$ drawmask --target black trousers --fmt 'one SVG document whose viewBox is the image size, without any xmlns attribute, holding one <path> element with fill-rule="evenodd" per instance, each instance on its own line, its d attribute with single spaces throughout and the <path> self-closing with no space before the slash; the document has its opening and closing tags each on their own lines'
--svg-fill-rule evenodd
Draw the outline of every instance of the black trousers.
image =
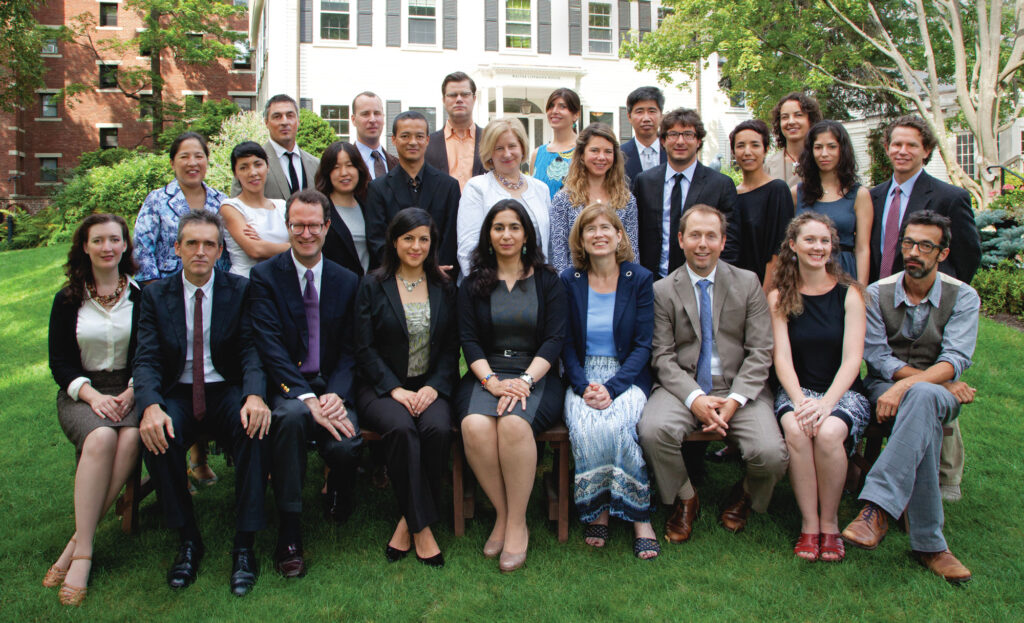
<svg viewBox="0 0 1024 623">
<path fill-rule="evenodd" d="M 177 384 L 165 399 L 165 410 L 173 424 L 174 438 L 167 437 L 168 449 L 164 454 L 155 454 L 146 450 L 143 455 L 149 472 L 155 483 L 155 489 L 169 529 L 181 529 L 194 516 L 192 497 L 189 493 L 185 465 L 187 451 L 201 434 L 211 434 L 233 456 L 235 468 L 236 531 L 254 532 L 265 527 L 264 507 L 266 474 L 265 459 L 265 440 L 251 439 L 242 426 L 240 412 L 244 400 L 239 386 L 225 382 L 205 384 L 207 413 L 201 421 L 197 421 L 192 415 L 192 386 L 188 384 Z"/>
<path fill-rule="evenodd" d="M 405 407 L 389 396 L 378 397 L 374 391 L 364 387 L 358 393 L 357 400 L 362 420 L 367 428 L 380 433 L 386 448 L 388 472 L 400 511 L 412 533 L 417 533 L 438 520 L 441 492 L 441 482 L 446 468 L 451 436 L 451 411 L 448 401 L 440 396 L 418 417 L 413 417 Z"/>
<path fill-rule="evenodd" d="M 272 482 L 278 511 L 296 513 L 302 511 L 302 489 L 307 466 L 307 448 L 309 440 L 315 440 L 320 454 L 331 471 L 329 484 L 349 500 L 355 483 L 359 454 L 362 444 L 355 405 L 346 404 L 347 416 L 355 429 L 355 435 L 349 439 L 342 435 L 340 442 L 314 420 L 306 404 L 298 399 L 285 397 L 278 394 L 271 397 L 272 423 L 270 433 Z M 313 391 L 320 395 L 325 391 L 325 383 L 318 377 L 312 381 Z"/>
</svg>

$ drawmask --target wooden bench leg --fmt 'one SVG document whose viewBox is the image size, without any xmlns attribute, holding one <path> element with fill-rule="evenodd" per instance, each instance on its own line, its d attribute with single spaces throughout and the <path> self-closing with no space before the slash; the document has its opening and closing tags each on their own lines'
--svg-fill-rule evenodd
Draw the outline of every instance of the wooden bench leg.
<svg viewBox="0 0 1024 623">
<path fill-rule="evenodd" d="M 570 443 L 566 440 L 558 443 L 559 456 L 558 467 L 558 540 L 563 543 L 568 541 L 570 483 L 569 463 L 571 450 Z"/>
<path fill-rule="evenodd" d="M 134 533 L 137 528 L 137 518 L 139 503 L 139 493 L 141 486 L 141 465 L 138 465 L 133 471 L 126 483 L 123 493 L 117 500 L 115 506 L 115 513 L 121 517 L 121 528 L 124 533 Z"/>
<path fill-rule="evenodd" d="M 460 437 L 456 436 L 451 445 L 452 449 L 453 517 L 454 532 L 455 536 L 463 536 L 465 532 L 464 472 L 463 445 Z"/>
</svg>

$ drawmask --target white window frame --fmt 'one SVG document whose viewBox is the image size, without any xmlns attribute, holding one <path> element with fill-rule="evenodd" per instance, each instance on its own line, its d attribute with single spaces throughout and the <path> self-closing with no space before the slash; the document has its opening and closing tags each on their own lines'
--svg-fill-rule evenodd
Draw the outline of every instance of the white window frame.
<svg viewBox="0 0 1024 623">
<path fill-rule="evenodd" d="M 526 47 L 508 47 L 509 27 L 508 13 L 509 9 L 508 5 L 511 0 L 504 0 L 501 13 L 500 11 L 501 48 L 504 52 L 517 53 L 531 53 L 536 51 L 537 39 L 537 8 L 535 0 L 528 0 L 531 6 L 527 9 L 529 12 L 529 23 L 530 31 L 528 35 L 516 35 L 519 36 L 528 36 L 530 40 L 530 45 Z M 521 24 L 525 22 L 511 22 L 515 24 Z"/>
<path fill-rule="evenodd" d="M 348 37 L 343 39 L 324 38 L 322 35 L 324 9 L 322 7 L 324 0 L 314 0 L 316 3 L 316 24 L 315 41 L 328 44 L 354 44 L 354 36 L 356 11 L 353 10 L 356 0 L 347 0 L 348 8 L 347 13 L 340 11 L 326 11 L 330 14 L 347 14 L 349 18 L 348 25 Z M 342 1 L 340 0 L 333 0 L 336 2 Z"/>
<path fill-rule="evenodd" d="M 40 112 L 39 117 L 36 118 L 36 121 L 61 121 L 59 104 L 55 102 L 52 103 L 55 113 L 54 115 L 50 116 L 45 115 L 46 103 L 46 98 L 52 98 L 57 94 L 58 90 L 37 90 L 36 92 L 40 97 Z"/>
<path fill-rule="evenodd" d="M 442 43 L 440 29 L 441 22 L 443 18 L 442 11 L 442 3 L 438 0 L 405 0 L 402 4 L 403 35 L 407 46 L 411 48 L 420 49 L 440 49 Z M 411 10 L 413 5 L 425 5 L 432 3 L 435 12 L 433 17 L 434 27 L 434 43 L 423 43 L 411 41 L 411 23 L 413 19 L 425 20 L 429 18 L 413 16 Z"/>
<path fill-rule="evenodd" d="M 100 85 L 100 81 L 99 79 L 104 67 L 114 67 L 116 71 L 119 71 L 119 66 L 121 65 L 121 61 L 117 60 L 112 61 L 106 60 L 97 60 L 96 62 L 98 69 L 97 92 L 104 93 L 118 93 L 122 91 L 116 86 L 117 82 L 115 79 L 115 86 L 111 87 L 104 87 Z"/>
<path fill-rule="evenodd" d="M 108 0 L 102 0 L 104 1 L 98 2 L 96 28 L 102 30 L 108 30 L 121 29 L 121 18 L 119 14 L 120 10 L 119 3 Z M 111 25 L 105 25 L 101 24 L 103 17 L 103 9 L 105 5 L 114 5 L 115 14 L 114 15 L 115 24 Z"/>
<path fill-rule="evenodd" d="M 351 134 L 351 120 L 350 122 L 351 113 L 350 104 L 330 104 L 326 105 L 322 104 L 321 107 L 320 116 L 331 126 L 339 140 L 348 141 Z M 341 116 L 337 118 L 325 116 L 325 107 L 335 108 L 338 109 Z M 340 122 L 348 129 L 348 133 L 339 133 L 337 128 L 333 122 Z"/>
<path fill-rule="evenodd" d="M 977 180 L 976 146 L 973 135 L 969 132 L 958 132 L 956 135 L 956 161 L 968 176 Z"/>
<path fill-rule="evenodd" d="M 586 0 L 585 13 L 584 11 L 585 24 L 583 27 L 585 34 L 585 55 L 602 58 L 617 58 L 616 37 L 616 28 L 617 24 L 616 13 L 616 3 L 611 0 L 604 1 L 594 0 Z M 609 45 L 609 51 L 605 52 L 601 51 L 593 51 L 591 48 L 592 42 L 598 42 L 605 43 L 604 39 L 591 39 L 591 27 L 590 22 L 592 6 L 598 4 L 607 5 L 609 9 L 608 18 L 609 22 L 607 29 L 609 36 L 607 42 Z"/>
</svg>

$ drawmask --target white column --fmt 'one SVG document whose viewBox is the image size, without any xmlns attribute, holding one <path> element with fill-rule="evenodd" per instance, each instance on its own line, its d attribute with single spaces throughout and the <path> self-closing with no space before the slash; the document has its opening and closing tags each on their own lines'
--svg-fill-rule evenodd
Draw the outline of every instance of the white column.
<svg viewBox="0 0 1024 623">
<path fill-rule="evenodd" d="M 495 118 L 504 118 L 503 91 L 503 86 L 499 84 L 494 87 L 495 91 Z"/>
</svg>

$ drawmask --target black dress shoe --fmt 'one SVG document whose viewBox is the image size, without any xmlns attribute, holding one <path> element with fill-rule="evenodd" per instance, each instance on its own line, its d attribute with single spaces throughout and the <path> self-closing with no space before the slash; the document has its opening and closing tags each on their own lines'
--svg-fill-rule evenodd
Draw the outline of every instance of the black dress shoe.
<svg viewBox="0 0 1024 623">
<path fill-rule="evenodd" d="M 174 589 L 186 588 L 196 580 L 199 564 L 204 554 L 204 547 L 201 542 L 193 541 L 183 541 L 167 576 L 169 586 Z"/>
<path fill-rule="evenodd" d="M 417 558 L 419 562 L 427 566 L 438 568 L 443 567 L 445 563 L 443 553 L 439 552 L 439 553 L 433 556 L 426 558 L 420 557 L 417 553 Z"/>
<path fill-rule="evenodd" d="M 303 556 L 303 550 L 296 544 L 289 544 L 282 548 L 279 548 L 275 554 L 275 569 L 286 578 L 296 578 L 303 577 L 306 573 L 306 568 Z"/>
<path fill-rule="evenodd" d="M 232 551 L 233 564 L 229 584 L 233 594 L 240 597 L 245 595 L 254 587 L 258 573 L 258 561 L 252 549 L 248 548 L 239 548 Z"/>
<path fill-rule="evenodd" d="M 385 550 L 385 556 L 388 562 L 393 563 L 401 560 L 407 556 L 411 549 L 401 550 L 393 547 L 388 544 Z"/>
<path fill-rule="evenodd" d="M 329 488 L 324 497 L 324 508 L 325 518 L 337 524 L 345 523 L 349 517 L 352 511 L 352 506 L 347 496 L 335 488 Z"/>
</svg>

